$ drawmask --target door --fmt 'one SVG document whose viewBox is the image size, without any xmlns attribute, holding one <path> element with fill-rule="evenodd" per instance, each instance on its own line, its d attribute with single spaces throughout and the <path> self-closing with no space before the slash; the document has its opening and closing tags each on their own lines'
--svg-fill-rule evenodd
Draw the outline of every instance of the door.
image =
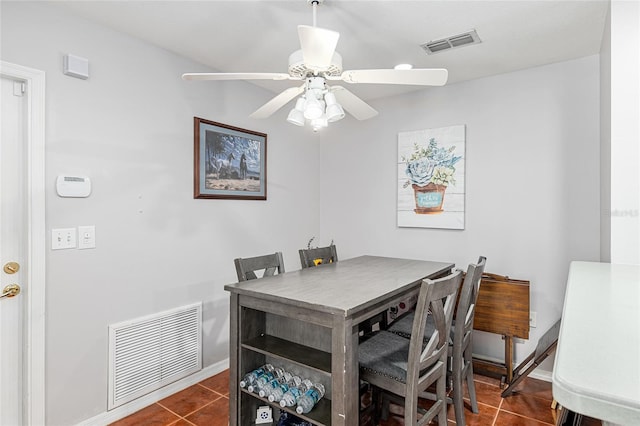
<svg viewBox="0 0 640 426">
<path fill-rule="evenodd" d="M 24 292 L 28 287 L 26 270 L 28 270 L 26 251 L 27 232 L 26 187 L 26 118 L 27 106 L 23 90 L 25 83 L 2 76 L 0 84 L 1 103 L 0 176 L 0 266 L 0 337 L 0 425 L 24 425 L 23 415 L 24 375 L 24 325 L 25 301 Z"/>
<path fill-rule="evenodd" d="M 7 285 L 18 284 L 23 290 L 14 297 L 0 298 L 0 425 L 45 425 L 45 268 L 46 258 L 45 215 L 45 72 L 0 60 L 0 296 Z"/>
</svg>

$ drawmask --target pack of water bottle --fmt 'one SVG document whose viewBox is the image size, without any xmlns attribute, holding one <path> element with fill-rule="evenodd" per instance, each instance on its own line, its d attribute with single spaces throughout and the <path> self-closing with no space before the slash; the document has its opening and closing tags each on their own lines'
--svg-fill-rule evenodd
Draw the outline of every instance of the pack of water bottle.
<svg viewBox="0 0 640 426">
<path fill-rule="evenodd" d="M 320 383 L 314 383 L 309 380 L 290 373 L 279 367 L 275 367 L 270 364 L 266 364 L 246 374 L 240 382 L 240 387 L 245 388 L 250 392 L 258 394 L 261 397 L 266 398 L 271 402 L 275 402 L 279 403 L 281 407 L 291 407 L 296 406 L 296 412 L 302 414 L 310 412 L 318 402 L 325 394 L 325 387 Z"/>
</svg>

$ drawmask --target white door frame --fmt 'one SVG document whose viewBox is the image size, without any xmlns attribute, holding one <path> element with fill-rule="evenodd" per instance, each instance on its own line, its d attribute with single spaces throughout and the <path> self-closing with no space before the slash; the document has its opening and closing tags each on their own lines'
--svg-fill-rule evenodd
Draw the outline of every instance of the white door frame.
<svg viewBox="0 0 640 426">
<path fill-rule="evenodd" d="M 24 353 L 24 392 L 23 399 L 25 408 L 24 419 L 27 425 L 45 425 L 45 262 L 46 248 L 45 215 L 45 73 L 42 71 L 6 62 L 0 60 L 0 74 L 26 83 L 27 121 L 26 138 L 27 148 L 26 152 L 27 212 L 27 261 L 26 276 L 29 286 L 24 293 L 26 310 L 24 334 L 25 338 Z"/>
</svg>

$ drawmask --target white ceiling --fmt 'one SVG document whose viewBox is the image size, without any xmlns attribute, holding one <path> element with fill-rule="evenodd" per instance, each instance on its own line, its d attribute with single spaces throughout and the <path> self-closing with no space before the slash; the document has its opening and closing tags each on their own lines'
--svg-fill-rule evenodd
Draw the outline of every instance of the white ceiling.
<svg viewBox="0 0 640 426">
<path fill-rule="evenodd" d="M 445 68 L 449 70 L 448 84 L 591 55 L 599 52 L 609 0 L 475 1 L 326 0 L 317 10 L 317 26 L 340 32 L 337 51 L 343 56 L 343 69 L 391 68 L 398 63 L 412 63 L 415 68 Z M 299 48 L 297 24 L 312 24 L 312 8 L 306 0 L 214 1 L 176 1 L 69 1 L 56 4 L 84 17 L 137 37 L 203 64 L 199 69 L 185 69 L 186 72 L 220 71 L 225 72 L 287 72 L 289 54 Z M 426 55 L 419 45 L 428 41 L 461 33 L 472 29 L 476 30 L 483 43 L 450 50 L 434 55 Z M 348 85 L 349 90 L 368 100 L 424 88 L 413 86 L 366 85 Z M 267 82 L 256 83 L 276 93 L 297 83 L 289 81 Z M 209 81 L 189 84 L 225 84 Z"/>
</svg>

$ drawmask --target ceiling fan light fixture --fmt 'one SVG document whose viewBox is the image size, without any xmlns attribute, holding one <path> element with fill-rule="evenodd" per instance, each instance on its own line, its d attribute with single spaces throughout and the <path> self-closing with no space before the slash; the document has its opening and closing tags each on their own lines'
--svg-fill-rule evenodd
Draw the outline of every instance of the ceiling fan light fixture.
<svg viewBox="0 0 640 426">
<path fill-rule="evenodd" d="M 304 96 L 302 96 L 297 99 L 294 109 L 301 113 L 304 113 L 305 103 L 306 100 Z"/>
<path fill-rule="evenodd" d="M 295 107 L 290 111 L 287 117 L 288 122 L 297 126 L 304 126 L 305 122 L 304 111 L 305 99 L 303 96 L 297 99 Z"/>
<path fill-rule="evenodd" d="M 305 105 L 304 110 L 304 118 L 311 120 L 319 118 L 324 112 L 323 106 L 313 93 L 307 93 Z"/>
<path fill-rule="evenodd" d="M 328 122 L 334 122 L 342 119 L 346 116 L 344 110 L 340 104 L 338 104 L 334 94 L 330 92 L 325 94 L 325 101 L 327 106 L 326 109 L 326 114 Z"/>
<path fill-rule="evenodd" d="M 297 126 L 304 126 L 305 122 L 305 119 L 303 113 L 295 109 L 292 109 L 288 115 L 287 120 L 288 122 Z"/>
<path fill-rule="evenodd" d="M 327 118 L 329 122 L 335 122 L 340 120 L 344 118 L 345 117 L 345 113 L 343 109 L 339 104 L 335 104 L 327 107 L 327 113 L 326 111 Z"/>
<path fill-rule="evenodd" d="M 324 128 L 328 127 L 328 121 L 327 116 L 323 114 L 319 117 L 312 120 L 311 121 L 310 123 L 314 132 L 316 132 L 321 129 Z"/>
<path fill-rule="evenodd" d="M 394 69 L 397 70 L 409 70 L 413 68 L 413 65 L 406 63 L 402 63 L 394 66 Z"/>
</svg>

